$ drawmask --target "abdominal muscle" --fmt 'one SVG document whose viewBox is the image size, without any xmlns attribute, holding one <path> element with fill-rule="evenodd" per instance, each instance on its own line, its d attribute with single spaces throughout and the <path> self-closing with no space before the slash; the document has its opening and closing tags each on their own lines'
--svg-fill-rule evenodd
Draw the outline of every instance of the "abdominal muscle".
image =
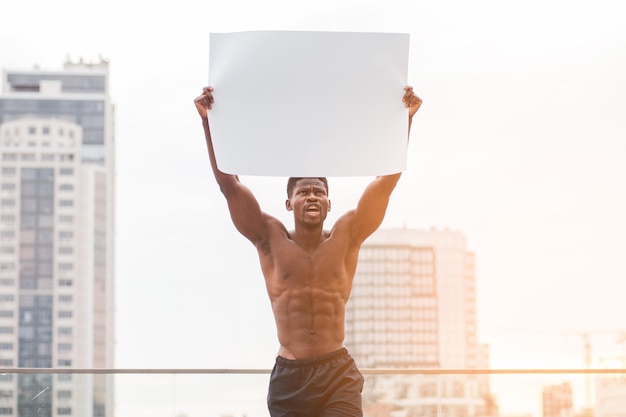
<svg viewBox="0 0 626 417">
<path fill-rule="evenodd" d="M 314 357 L 337 350 L 343 347 L 344 336 L 345 300 L 342 296 L 341 291 L 320 289 L 307 286 L 297 288 L 285 289 L 271 298 L 280 346 L 278 354 L 288 359 L 302 359 Z"/>
</svg>

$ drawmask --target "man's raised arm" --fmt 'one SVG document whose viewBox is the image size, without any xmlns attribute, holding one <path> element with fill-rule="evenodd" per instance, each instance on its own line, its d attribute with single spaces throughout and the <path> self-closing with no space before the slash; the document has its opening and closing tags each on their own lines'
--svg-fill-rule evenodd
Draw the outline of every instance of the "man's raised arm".
<svg viewBox="0 0 626 417">
<path fill-rule="evenodd" d="M 358 203 L 355 212 L 351 230 L 351 235 L 354 242 L 360 244 L 378 228 L 382 222 L 389 202 L 389 198 L 397 183 L 402 173 L 390 174 L 392 175 L 379 176 L 367 186 Z M 408 114 L 409 132 L 411 127 L 413 117 L 422 104 L 422 100 L 414 93 L 412 87 L 404 87 L 405 92 L 402 101 L 408 110 Z"/>
<path fill-rule="evenodd" d="M 208 112 L 212 107 L 214 100 L 212 87 L 204 87 L 201 95 L 193 101 L 202 120 L 209 157 L 212 169 L 216 180 L 220 188 L 227 201 L 231 217 L 234 224 L 238 231 L 256 245 L 267 238 L 267 229 L 264 215 L 261 210 L 257 200 L 249 189 L 241 183 L 236 175 L 228 174 L 219 170 L 216 160 L 209 125 L 208 116 Z"/>
</svg>

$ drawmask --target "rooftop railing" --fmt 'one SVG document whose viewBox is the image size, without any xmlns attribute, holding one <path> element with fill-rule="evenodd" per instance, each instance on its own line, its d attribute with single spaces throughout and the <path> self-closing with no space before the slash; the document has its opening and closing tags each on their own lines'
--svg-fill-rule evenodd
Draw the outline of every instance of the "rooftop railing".
<svg viewBox="0 0 626 417">
<path fill-rule="evenodd" d="M 363 395 L 365 417 L 418 417 L 530 416 L 543 417 L 545 412 L 552 412 L 556 415 L 605 417 L 626 414 L 626 368 L 598 369 L 559 369 L 360 369 L 366 380 Z M 270 369 L 88 369 L 54 368 L 2 368 L 0 372 L 4 378 L 0 382 L 0 409 L 17 408 L 16 401 L 9 393 L 16 380 L 27 375 L 49 375 L 50 386 L 42 387 L 29 401 L 49 407 L 56 416 L 59 410 L 74 416 L 85 416 L 77 410 L 85 406 L 82 394 L 92 402 L 93 396 L 86 387 L 93 387 L 94 375 L 104 375 L 100 381 L 107 380 L 109 417 L 268 417 L 266 398 Z M 72 390 L 73 394 L 58 394 Z"/>
</svg>

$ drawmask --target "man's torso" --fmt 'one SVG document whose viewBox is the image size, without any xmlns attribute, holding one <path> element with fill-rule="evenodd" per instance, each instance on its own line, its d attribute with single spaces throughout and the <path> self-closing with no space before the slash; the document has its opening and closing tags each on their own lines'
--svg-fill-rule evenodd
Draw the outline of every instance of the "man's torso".
<svg viewBox="0 0 626 417">
<path fill-rule="evenodd" d="M 346 215 L 340 219 L 330 232 L 325 232 L 318 246 L 310 251 L 306 251 L 290 238 L 289 233 L 279 221 L 273 218 L 268 221 L 269 233 L 268 242 L 257 247 L 269 297 L 275 317 L 280 345 L 279 355 L 289 359 L 309 358 L 337 350 L 343 346 L 344 334 L 345 306 L 350 293 L 358 255 L 359 246 L 350 241 L 349 227 L 350 215 Z"/>
</svg>

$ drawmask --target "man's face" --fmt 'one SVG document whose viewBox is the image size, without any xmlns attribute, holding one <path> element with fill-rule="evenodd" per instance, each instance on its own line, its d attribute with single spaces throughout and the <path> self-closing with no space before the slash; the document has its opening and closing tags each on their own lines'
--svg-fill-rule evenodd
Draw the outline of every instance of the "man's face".
<svg viewBox="0 0 626 417">
<path fill-rule="evenodd" d="M 320 180 L 316 178 L 304 178 L 297 181 L 290 197 L 286 202 L 286 206 L 287 210 L 293 211 L 296 221 L 301 221 L 307 224 L 312 224 L 323 223 L 330 208 L 330 201 L 324 183 Z"/>
</svg>

